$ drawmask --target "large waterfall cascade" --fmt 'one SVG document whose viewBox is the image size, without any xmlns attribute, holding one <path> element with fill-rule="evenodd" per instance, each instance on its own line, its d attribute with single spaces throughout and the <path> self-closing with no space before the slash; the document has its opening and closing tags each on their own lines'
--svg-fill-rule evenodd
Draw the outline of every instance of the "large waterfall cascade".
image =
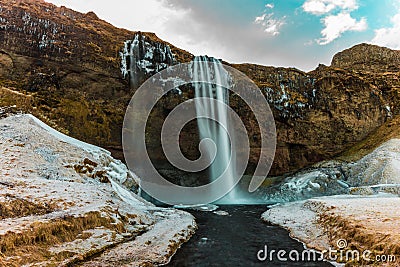
<svg viewBox="0 0 400 267">
<path fill-rule="evenodd" d="M 220 61 L 214 58 L 200 56 L 195 58 L 193 65 L 193 77 L 194 81 L 208 81 L 208 83 L 194 83 L 195 91 L 195 104 L 200 140 L 211 139 L 214 143 L 206 143 L 206 150 L 208 158 L 212 162 L 209 168 L 209 173 L 211 182 L 221 176 L 227 177 L 228 182 L 224 185 L 227 192 L 231 191 L 216 203 L 225 204 L 235 203 L 238 198 L 238 188 L 235 187 L 234 178 L 236 174 L 235 162 L 236 158 L 235 154 L 233 130 L 228 134 L 228 129 L 224 129 L 224 125 L 229 128 L 231 126 L 228 114 L 229 96 L 229 90 L 219 85 L 223 84 L 228 84 L 230 77 L 228 73 L 223 67 Z M 211 153 L 216 149 L 216 154 Z M 215 155 L 213 162 L 211 157 Z M 204 116 L 210 118 L 205 120 Z"/>
</svg>

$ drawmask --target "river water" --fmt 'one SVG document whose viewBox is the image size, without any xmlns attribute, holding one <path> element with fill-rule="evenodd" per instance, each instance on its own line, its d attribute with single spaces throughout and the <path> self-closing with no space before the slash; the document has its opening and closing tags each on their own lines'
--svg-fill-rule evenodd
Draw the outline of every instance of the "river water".
<svg viewBox="0 0 400 267">
<path fill-rule="evenodd" d="M 177 251 L 168 266 L 268 266 L 301 266 L 310 267 L 317 266 L 319 267 L 334 266 L 329 263 L 320 261 L 314 262 L 308 261 L 306 256 L 306 261 L 290 261 L 288 256 L 290 251 L 294 250 L 298 251 L 300 255 L 304 248 L 302 244 L 290 238 L 288 232 L 282 228 L 265 223 L 261 219 L 261 214 L 267 210 L 265 205 L 229 205 L 225 206 L 220 206 L 218 212 L 225 211 L 230 215 L 219 215 L 212 212 L 188 211 L 195 216 L 199 227 L 194 236 Z M 282 249 L 287 251 L 286 257 L 288 261 L 279 261 L 275 253 L 272 260 L 259 261 L 257 255 L 260 250 L 265 250 L 265 245 L 267 245 L 268 256 L 271 250 L 278 251 Z M 259 254 L 262 258 L 264 253 Z"/>
</svg>

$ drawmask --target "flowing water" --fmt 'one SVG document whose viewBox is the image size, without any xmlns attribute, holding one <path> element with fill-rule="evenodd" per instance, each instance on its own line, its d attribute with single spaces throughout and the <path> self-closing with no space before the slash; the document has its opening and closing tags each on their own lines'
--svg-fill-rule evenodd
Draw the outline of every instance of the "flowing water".
<svg viewBox="0 0 400 267">
<path fill-rule="evenodd" d="M 229 83 L 229 75 L 219 60 L 207 57 L 196 57 L 193 63 L 193 77 L 195 81 L 208 81 L 208 83 L 195 83 L 195 101 L 196 111 L 200 140 L 210 139 L 212 142 L 205 143 L 208 160 L 212 162 L 209 168 L 210 182 L 214 181 L 221 176 L 227 177 L 226 192 L 231 192 L 217 203 L 234 203 L 238 197 L 238 193 L 234 181 L 236 176 L 235 163 L 235 152 L 233 144 L 234 137 L 232 131 L 229 131 L 230 123 L 228 114 L 229 98 L 229 90 L 220 85 Z"/>
<path fill-rule="evenodd" d="M 306 261 L 278 261 L 275 253 L 272 261 L 267 260 L 263 261 L 258 260 L 257 253 L 267 245 L 269 251 L 274 250 L 278 251 L 282 249 L 288 253 L 293 250 L 297 251 L 301 254 L 304 249 L 302 244 L 290 238 L 288 232 L 282 228 L 265 223 L 260 218 L 261 214 L 266 211 L 265 205 L 250 206 L 242 205 L 229 205 L 225 206 L 221 206 L 219 212 L 224 211 L 229 215 L 219 215 L 212 212 L 190 211 L 195 217 L 199 227 L 193 237 L 179 249 L 172 259 L 168 266 L 175 266 L 179 267 L 190 266 L 277 266 L 288 266 L 323 267 L 334 266 L 327 262 L 320 261 L 311 262 L 306 259 Z"/>
<path fill-rule="evenodd" d="M 317 266 L 332 266 L 329 262 L 318 260 L 302 259 L 301 255 L 305 250 L 302 244 L 290 238 L 288 232 L 282 228 L 265 223 L 261 219 L 261 214 L 266 211 L 266 205 L 226 205 L 213 212 L 189 210 L 195 217 L 199 227 L 194 236 L 177 251 L 168 266 L 304 266 L 308 267 Z M 226 192 L 233 188 L 228 195 L 216 202 L 227 204 L 250 203 L 245 199 L 247 195 L 240 183 L 237 187 L 234 181 L 237 174 L 235 168 L 236 153 L 234 144 L 235 136 L 229 128 L 232 127 L 228 113 L 229 97 L 229 90 L 219 85 L 229 83 L 229 75 L 224 69 L 220 61 L 213 58 L 203 57 L 196 57 L 193 63 L 193 80 L 198 81 L 208 81 L 194 83 L 195 91 L 195 102 L 198 127 L 201 140 L 209 140 L 204 143 L 206 156 L 211 164 L 208 170 L 211 183 L 221 176 L 228 181 L 225 188 Z M 287 261 L 278 260 L 277 254 L 278 250 L 285 250 Z M 299 260 L 289 260 L 288 255 L 292 252 L 300 256 Z M 316 254 L 316 259 L 321 255 Z"/>
</svg>

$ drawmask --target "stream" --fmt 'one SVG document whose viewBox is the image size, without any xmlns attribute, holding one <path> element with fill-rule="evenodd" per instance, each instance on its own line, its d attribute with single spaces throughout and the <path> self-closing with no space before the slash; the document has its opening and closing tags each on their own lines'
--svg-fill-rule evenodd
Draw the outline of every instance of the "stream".
<svg viewBox="0 0 400 267">
<path fill-rule="evenodd" d="M 290 238 L 287 231 L 279 227 L 266 223 L 261 220 L 261 214 L 266 211 L 266 205 L 226 205 L 220 207 L 216 213 L 229 213 L 224 215 L 219 215 L 214 212 L 206 212 L 189 210 L 196 218 L 198 229 L 192 238 L 179 249 L 167 266 L 274 266 L 302 266 L 309 267 L 316 266 L 320 267 L 329 266 L 334 266 L 329 263 L 324 261 L 305 261 L 290 261 L 288 256 L 291 250 L 295 250 L 299 252 L 301 260 L 301 254 L 304 249 L 303 244 Z M 257 255 L 260 250 L 264 251 L 267 244 L 267 255 L 270 255 L 270 251 L 274 250 L 278 251 L 282 249 L 287 251 L 286 257 L 288 261 L 278 261 L 277 254 L 273 254 L 272 261 L 268 258 L 264 261 L 259 260 Z M 261 258 L 265 253 L 261 252 Z"/>
</svg>

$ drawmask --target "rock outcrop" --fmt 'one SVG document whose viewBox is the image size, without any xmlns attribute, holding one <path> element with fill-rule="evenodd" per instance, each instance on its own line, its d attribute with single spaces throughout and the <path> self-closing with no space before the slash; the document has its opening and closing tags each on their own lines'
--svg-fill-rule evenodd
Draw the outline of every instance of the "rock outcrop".
<svg viewBox="0 0 400 267">
<path fill-rule="evenodd" d="M 135 35 L 133 40 L 129 40 L 125 41 L 123 50 L 120 55 L 121 57 L 121 71 L 124 78 L 129 78 L 131 87 L 137 88 L 149 77 L 167 68 L 175 63 L 174 55 L 173 55 L 169 46 L 163 43 L 153 41 L 140 33 Z"/>
<path fill-rule="evenodd" d="M 121 128 L 126 107 L 136 88 L 154 73 L 172 64 L 189 61 L 193 58 L 191 54 L 161 40 L 151 33 L 137 33 L 117 28 L 99 19 L 94 13 L 82 14 L 63 7 L 59 8 L 39 0 L 18 0 L 12 1 L 0 1 L 0 86 L 4 86 L 1 93 L 7 97 L 0 99 L 0 104 L 9 106 L 18 105 L 17 109 L 31 112 L 56 128 L 77 138 L 121 152 Z M 389 120 L 399 115 L 399 52 L 371 45 L 362 44 L 341 52 L 334 57 L 331 66 L 320 65 L 316 70 L 307 73 L 291 68 L 275 68 L 249 64 L 231 65 L 247 75 L 260 87 L 273 110 L 277 125 L 278 143 L 276 158 L 271 171 L 271 175 L 281 175 L 342 154 L 358 144 Z M 190 87 L 183 87 L 174 94 L 166 95 L 155 108 L 148 124 L 148 145 L 153 161 L 164 167 L 166 161 L 162 152 L 159 133 L 164 120 L 173 107 L 194 96 Z M 230 103 L 245 122 L 250 137 L 251 157 L 248 172 L 250 173 L 257 162 L 260 146 L 259 128 L 249 108 L 241 101 L 232 96 Z M 184 154 L 193 159 L 198 156 L 198 137 L 196 124 L 191 124 L 184 128 L 180 142 Z M 27 105 L 20 104 L 25 96 Z"/>
<path fill-rule="evenodd" d="M 360 75 L 346 70 L 322 66 L 309 73 L 305 73 L 295 69 L 287 69 L 248 65 L 238 65 L 237 68 L 252 78 L 263 91 L 273 110 L 277 126 L 278 144 L 275 163 L 271 174 L 280 174 L 308 166 L 313 163 L 332 158 L 364 139 L 387 120 L 392 115 L 387 108 L 390 104 L 390 98 L 384 98 L 379 88 Z"/>
<path fill-rule="evenodd" d="M 343 69 L 359 71 L 376 72 L 380 73 L 387 72 L 400 72 L 400 51 L 395 51 L 388 48 L 363 43 L 355 46 L 349 49 L 347 49 L 335 55 L 332 60 L 331 66 L 334 67 Z"/>
<path fill-rule="evenodd" d="M 135 32 L 117 28 L 99 18 L 93 13 L 83 14 L 64 7 L 58 7 L 41 0 L 17 0 L 15 1 L 0 1 L 0 86 L 10 89 L 9 95 L 0 100 L 1 105 L 12 105 L 17 104 L 12 98 L 20 93 L 33 97 L 31 102 L 28 106 L 21 105 L 17 107 L 24 111 L 29 111 L 63 132 L 85 141 L 105 147 L 120 147 L 122 123 L 125 110 L 135 88 L 129 86 L 129 78 L 121 71 L 124 57 L 120 56 L 124 51 L 125 45 L 135 39 Z M 181 61 L 190 61 L 190 54 L 164 42 L 151 33 L 142 33 L 140 38 L 162 49 L 171 49 L 167 56 L 175 55 L 175 59 Z M 162 61 L 162 56 L 155 51 L 154 58 Z M 170 57 L 164 61 L 170 63 Z M 151 76 L 152 72 L 142 79 Z"/>
</svg>

